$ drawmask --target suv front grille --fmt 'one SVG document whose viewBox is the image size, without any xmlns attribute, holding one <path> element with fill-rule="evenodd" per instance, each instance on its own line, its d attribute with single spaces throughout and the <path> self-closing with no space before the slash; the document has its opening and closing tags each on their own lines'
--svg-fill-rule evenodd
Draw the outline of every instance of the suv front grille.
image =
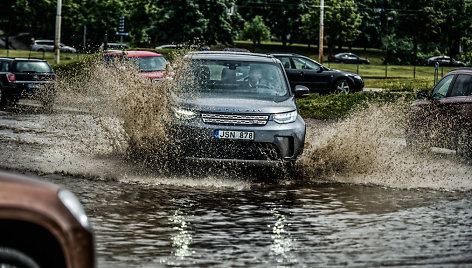
<svg viewBox="0 0 472 268">
<path fill-rule="evenodd" d="M 269 115 L 252 115 L 230 114 L 210 114 L 202 113 L 202 119 L 204 123 L 211 124 L 218 124 L 241 125 L 266 125 L 269 118 Z"/>
</svg>

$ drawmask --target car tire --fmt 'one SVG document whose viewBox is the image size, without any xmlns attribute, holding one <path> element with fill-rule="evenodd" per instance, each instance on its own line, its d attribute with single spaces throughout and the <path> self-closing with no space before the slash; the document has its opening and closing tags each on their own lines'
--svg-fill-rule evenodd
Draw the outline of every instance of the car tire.
<svg viewBox="0 0 472 268">
<path fill-rule="evenodd" d="M 0 267 L 6 266 L 7 267 L 31 268 L 38 268 L 40 267 L 32 258 L 18 250 L 12 248 L 6 247 L 0 247 Z"/>
<path fill-rule="evenodd" d="M 339 79 L 341 80 L 337 80 L 334 84 L 334 88 L 333 86 L 334 93 L 339 94 L 349 94 L 352 90 L 352 85 L 345 79 Z"/>
<path fill-rule="evenodd" d="M 468 133 L 468 129 L 462 129 L 460 132 L 458 138 L 457 136 L 456 154 L 461 157 L 467 159 L 472 159 L 472 143 L 470 140 L 470 136 Z"/>
</svg>

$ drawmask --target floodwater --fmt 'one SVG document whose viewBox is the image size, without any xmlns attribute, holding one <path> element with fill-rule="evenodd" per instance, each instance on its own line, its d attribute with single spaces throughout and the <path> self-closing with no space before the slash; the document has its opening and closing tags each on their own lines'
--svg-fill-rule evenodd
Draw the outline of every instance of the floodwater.
<svg viewBox="0 0 472 268">
<path fill-rule="evenodd" d="M 169 90 L 178 77 L 158 83 L 147 83 L 136 74 L 90 67 L 89 73 L 72 76 L 70 80 L 59 80 L 57 99 L 53 110 L 42 109 L 33 102 L 24 102 L 0 112 L 0 168 L 39 176 L 43 179 L 63 185 L 76 194 L 83 204 L 93 226 L 96 242 L 98 267 L 164 267 L 171 266 L 194 267 L 340 267 L 418 266 L 429 267 L 472 267 L 472 164 L 457 157 L 454 151 L 434 147 L 430 152 L 417 153 L 406 150 L 402 127 L 404 106 L 400 104 L 367 107 L 338 122 L 307 120 L 307 138 L 304 152 L 291 175 L 264 168 L 187 163 L 177 170 L 162 169 L 158 159 L 172 137 L 168 137 L 166 127 Z M 137 151 L 146 158 L 137 158 L 133 150 Z"/>
<path fill-rule="evenodd" d="M 291 178 L 258 169 L 241 169 L 218 166 L 192 166 L 185 172 L 173 174 L 151 169 L 114 151 L 109 132 L 103 131 L 95 116 L 63 107 L 54 112 L 20 105 L 20 109 L 10 109 L 0 113 L 1 167 L 39 176 L 43 179 L 64 185 L 78 196 L 89 216 L 95 232 L 98 267 L 164 267 L 168 266 L 201 267 L 214 266 L 218 267 L 239 266 L 264 267 L 372 267 L 385 266 L 466 267 L 472 265 L 472 217 L 471 166 L 455 157 L 454 152 L 440 149 L 420 155 L 406 152 L 400 132 L 390 131 L 388 137 L 370 147 L 365 139 L 348 141 L 366 143 L 356 145 L 349 153 L 342 143 L 348 138 L 339 133 L 335 135 L 337 142 L 331 140 L 333 129 L 344 130 L 354 122 L 326 123 L 308 120 L 309 127 L 307 148 L 299 164 L 297 173 Z M 334 153 L 323 149 L 320 144 L 331 144 L 342 152 Z M 364 159 L 358 155 L 353 163 L 341 157 L 352 157 L 357 153 L 363 154 Z M 323 159 L 311 157 L 315 152 L 324 155 Z M 369 169 L 365 166 L 368 162 L 379 167 Z"/>
</svg>

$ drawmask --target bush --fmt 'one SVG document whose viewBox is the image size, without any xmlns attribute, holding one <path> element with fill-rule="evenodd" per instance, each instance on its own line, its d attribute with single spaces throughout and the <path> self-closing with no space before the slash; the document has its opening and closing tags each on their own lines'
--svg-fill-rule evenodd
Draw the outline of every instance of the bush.
<svg viewBox="0 0 472 268">
<path fill-rule="evenodd" d="M 352 94 L 337 94 L 325 95 L 313 94 L 306 98 L 297 100 L 297 101 L 301 115 L 306 118 L 325 119 L 340 119 L 346 117 L 349 113 L 355 109 L 362 109 L 367 107 L 371 103 L 380 103 L 378 104 L 398 102 L 402 103 L 406 106 L 413 101 L 416 97 L 415 93 L 406 91 L 407 92 L 360 92 Z"/>
</svg>

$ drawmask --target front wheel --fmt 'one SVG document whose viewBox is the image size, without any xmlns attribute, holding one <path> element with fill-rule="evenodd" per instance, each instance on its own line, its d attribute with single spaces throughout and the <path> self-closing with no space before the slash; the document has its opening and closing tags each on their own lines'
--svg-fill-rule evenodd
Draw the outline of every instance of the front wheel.
<svg viewBox="0 0 472 268">
<path fill-rule="evenodd" d="M 336 82 L 334 85 L 334 92 L 337 94 L 348 94 L 352 91 L 352 87 L 349 82 L 345 79 L 341 79 L 337 81 Z"/>
<path fill-rule="evenodd" d="M 39 268 L 39 266 L 32 258 L 25 254 L 15 249 L 7 247 L 0 247 L 0 267 L 10 267 L 33 268 Z"/>
</svg>

